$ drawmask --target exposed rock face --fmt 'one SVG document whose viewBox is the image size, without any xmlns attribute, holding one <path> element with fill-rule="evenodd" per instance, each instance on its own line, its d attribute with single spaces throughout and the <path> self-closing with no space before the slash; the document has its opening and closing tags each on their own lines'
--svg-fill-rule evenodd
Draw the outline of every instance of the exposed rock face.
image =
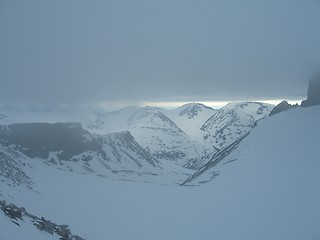
<svg viewBox="0 0 320 240">
<path fill-rule="evenodd" d="M 150 153 L 148 152 L 138 144 L 130 132 L 124 130 L 123 132 L 107 134 L 99 138 L 103 145 L 103 151 L 100 151 L 100 154 L 105 154 L 104 152 L 113 153 L 108 156 L 106 155 L 106 159 L 115 158 L 119 162 L 125 161 L 124 156 L 125 156 L 133 162 L 139 167 L 145 166 L 146 161 L 150 166 L 157 167 L 158 165 L 158 161 L 152 157 Z"/>
<path fill-rule="evenodd" d="M 308 90 L 308 97 L 306 100 L 302 101 L 301 106 L 303 107 L 307 107 L 316 105 L 320 105 L 320 76 L 318 76 L 318 77 L 311 80 L 310 79 Z"/>
<path fill-rule="evenodd" d="M 92 172 L 107 168 L 107 170 L 115 169 L 138 170 L 142 170 L 158 168 L 160 163 L 147 151 L 139 145 L 129 131 L 103 135 L 94 135 L 82 128 L 81 124 L 77 123 L 20 123 L 22 124 L 0 125 L 0 177 L 10 178 L 12 184 L 21 184 L 25 185 L 31 181 L 25 174 L 16 167 L 25 158 L 38 158 L 42 159 L 48 164 L 71 171 L 76 166 L 83 168 L 88 172 Z"/>
<path fill-rule="evenodd" d="M 269 117 L 270 116 L 271 116 L 284 111 L 297 107 L 299 105 L 292 105 L 290 104 L 285 100 L 283 101 L 274 107 L 270 113 Z"/>
<path fill-rule="evenodd" d="M 213 110 L 213 109 L 209 107 L 199 103 L 190 103 L 182 106 L 180 111 L 179 114 L 181 116 L 186 116 L 190 119 L 193 118 L 198 115 L 199 112 L 203 111 L 203 109 L 206 109 Z"/>
<path fill-rule="evenodd" d="M 57 236 L 62 240 L 84 240 L 86 239 L 80 237 L 77 235 L 72 235 L 71 231 L 68 227 L 68 225 L 59 225 L 48 220 L 42 217 L 40 218 L 27 212 L 23 207 L 19 208 L 13 204 L 9 204 L 4 200 L 0 200 L 0 208 L 6 216 L 10 218 L 13 223 L 19 226 L 20 226 L 19 221 L 25 221 L 23 222 L 29 221 L 41 231 L 44 231 L 51 234 L 51 235 L 55 235 Z"/>
<path fill-rule="evenodd" d="M 44 159 L 48 158 L 49 153 L 53 151 L 61 151 L 60 154 L 61 159 L 68 160 L 73 156 L 90 150 L 96 150 L 98 146 L 95 140 L 94 140 L 89 132 L 83 129 L 80 123 L 57 123 L 53 124 L 45 123 L 23 123 L 19 124 L 14 124 L 7 126 L 0 126 L 0 138 L 5 141 L 7 145 L 10 144 L 15 144 L 22 153 L 32 158 L 39 157 Z"/>
</svg>

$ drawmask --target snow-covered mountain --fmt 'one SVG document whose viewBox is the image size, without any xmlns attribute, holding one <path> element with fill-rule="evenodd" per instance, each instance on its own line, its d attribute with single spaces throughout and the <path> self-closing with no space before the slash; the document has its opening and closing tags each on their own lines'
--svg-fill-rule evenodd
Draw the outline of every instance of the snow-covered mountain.
<svg viewBox="0 0 320 240">
<path fill-rule="evenodd" d="M 11 180 L 9 176 L 13 178 L 11 182 L 25 182 L 32 181 L 21 167 L 23 162 L 33 163 L 35 161 L 41 162 L 55 169 L 73 172 L 77 174 L 89 174 L 110 179 L 118 179 L 147 182 L 159 182 L 163 175 L 173 175 L 174 177 L 165 183 L 172 184 L 193 173 L 190 170 L 177 166 L 171 161 L 163 159 L 161 162 L 153 156 L 134 139 L 130 132 L 126 131 L 102 135 L 92 134 L 82 128 L 80 123 L 57 123 L 53 124 L 43 123 L 27 123 L 21 124 L 4 125 L 0 126 L 0 153 L 2 166 L 0 170 L 1 175 Z"/>
<path fill-rule="evenodd" d="M 140 109 L 139 107 L 135 107 L 131 106 L 133 107 L 128 107 L 115 111 L 110 112 L 104 111 L 97 112 L 97 111 L 92 112 L 91 116 L 90 116 L 88 121 L 82 123 L 85 129 L 87 129 L 91 132 L 100 134 L 115 133 L 113 132 L 127 131 L 129 130 L 128 121 L 128 120 L 134 113 Z"/>
<path fill-rule="evenodd" d="M 189 103 L 180 107 L 170 110 L 162 110 L 164 114 L 168 116 L 179 128 L 185 132 L 192 141 L 201 142 L 202 140 L 202 133 L 200 130 L 201 126 L 213 115 L 218 111 L 199 103 Z"/>
<path fill-rule="evenodd" d="M 256 102 L 241 102 L 239 103 L 230 103 L 224 107 L 218 110 L 207 120 L 203 123 L 199 130 L 199 136 L 202 136 L 198 141 L 202 147 L 201 158 L 197 161 L 187 167 L 194 169 L 199 169 L 217 154 L 218 152 L 232 144 L 243 137 L 255 127 L 256 122 L 268 116 L 274 105 Z"/>
<path fill-rule="evenodd" d="M 42 123 L 27 123 L 23 124 L 16 124 L 0 126 L 0 142 L 4 150 L 1 151 L 2 156 L 6 156 L 3 161 L 8 158 L 7 164 L 13 163 L 11 159 L 15 161 L 20 161 L 22 155 L 43 161 L 47 164 L 57 168 L 80 173 L 92 173 L 110 177 L 110 175 L 117 175 L 121 178 L 121 171 L 139 174 L 146 174 L 157 173 L 161 168 L 157 160 L 150 155 L 147 151 L 138 144 L 129 132 L 124 132 L 102 135 L 93 135 L 89 132 L 83 129 L 79 123 L 58 123 L 54 124 Z M 13 153 L 19 157 L 10 157 Z M 12 154 L 7 153 L 10 150 Z"/>
<path fill-rule="evenodd" d="M 285 169 L 297 171 L 298 176 L 299 167 L 305 168 L 301 165 L 306 164 L 306 169 L 311 164 L 320 167 L 316 160 L 318 156 L 317 147 L 320 142 L 319 138 L 320 130 L 317 123 L 320 116 L 320 106 L 305 109 L 301 108 L 291 109 L 268 118 L 263 121 L 258 122 L 258 126 L 252 130 L 246 138 L 241 138 L 222 150 L 213 157 L 207 163 L 185 182 L 186 185 L 189 182 L 194 183 L 205 182 L 229 169 L 229 165 L 235 165 L 243 171 L 251 170 L 252 166 L 260 168 L 259 174 L 267 178 L 272 178 L 275 170 L 280 174 L 279 169 L 285 174 Z"/>
<path fill-rule="evenodd" d="M 133 114 L 128 121 L 129 130 L 138 142 L 157 159 L 161 159 L 173 161 L 179 165 L 182 166 L 189 162 L 197 160 L 200 156 L 195 145 L 191 141 L 184 131 L 183 131 L 170 119 L 162 112 L 162 109 L 150 107 L 146 107 L 140 109 Z"/>
<path fill-rule="evenodd" d="M 202 132 L 205 144 L 208 150 L 213 147 L 219 149 L 220 149 L 230 144 L 251 130 L 255 125 L 257 121 L 269 115 L 270 111 L 272 110 L 273 106 L 268 104 L 253 102 L 245 102 L 241 103 L 230 103 L 221 109 L 204 123 L 201 127 Z"/>
<path fill-rule="evenodd" d="M 223 159 L 212 159 L 206 170 L 190 181 L 187 185 L 203 184 L 199 187 L 166 186 L 125 181 L 113 181 L 91 174 L 80 174 L 68 171 L 60 171 L 36 159 L 20 158 L 12 147 L 8 146 L 7 156 L 16 156 L 21 160 L 13 165 L 21 170 L 29 177 L 32 190 L 23 184 L 9 186 L 7 182 L 0 181 L 0 198 L 23 207 L 36 216 L 43 216 L 53 222 L 68 224 L 73 232 L 86 239 L 102 240 L 107 239 L 136 239 L 147 240 L 178 239 L 217 238 L 221 240 L 318 239 L 320 235 L 318 220 L 320 213 L 320 193 L 317 186 L 320 181 L 319 142 L 320 129 L 318 123 L 320 116 L 320 106 L 291 109 L 258 122 L 257 126 L 243 140 L 225 148 Z M 58 239 L 53 235 L 41 234 L 32 230 L 28 221 L 21 221 L 20 228 L 0 212 L 1 239 L 11 235 L 13 240 L 22 239 L 18 236 L 34 236 L 40 239 Z M 162 181 L 166 180 L 172 176 L 162 175 Z"/>
<path fill-rule="evenodd" d="M 107 112 L 103 109 L 91 107 L 74 108 L 70 109 L 66 107 L 52 106 L 26 106 L 22 107 L 2 106 L 0 109 L 1 118 L 0 123 L 7 124 L 22 122 L 30 123 L 33 122 L 45 122 L 49 123 L 73 121 L 81 122 L 84 129 L 97 134 L 103 134 L 124 131 L 128 131 L 134 136 L 135 140 L 155 158 L 159 160 L 169 160 L 181 165 L 195 169 L 199 168 L 208 161 L 220 149 L 227 146 L 242 136 L 253 128 L 256 121 L 268 115 L 272 106 L 260 103 L 232 103 L 221 109 L 215 110 L 199 103 L 190 103 L 172 110 L 167 110 L 159 108 L 146 107 L 142 108 L 134 107 L 129 107 L 113 112 Z"/>
</svg>

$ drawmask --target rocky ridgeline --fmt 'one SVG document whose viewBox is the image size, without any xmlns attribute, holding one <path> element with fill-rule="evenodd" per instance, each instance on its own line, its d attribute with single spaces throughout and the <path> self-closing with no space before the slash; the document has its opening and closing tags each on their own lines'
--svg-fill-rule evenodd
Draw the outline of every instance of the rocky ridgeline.
<svg viewBox="0 0 320 240">
<path fill-rule="evenodd" d="M 72 235 L 71 231 L 68 227 L 68 225 L 59 225 L 48 220 L 42 217 L 40 218 L 29 213 L 22 207 L 20 208 L 16 206 L 13 204 L 9 204 L 4 200 L 0 200 L 0 207 L 6 216 L 10 218 L 13 223 L 19 226 L 20 226 L 19 221 L 20 220 L 24 220 L 28 218 L 39 230 L 44 231 L 53 235 L 56 234 L 59 238 L 60 236 L 60 240 L 84 240 L 84 239 L 76 235 Z"/>
<path fill-rule="evenodd" d="M 234 150 L 236 149 L 242 140 L 248 136 L 250 132 L 247 132 L 247 133 L 229 145 L 215 153 L 205 165 L 204 165 L 192 175 L 187 178 L 184 182 L 180 184 L 181 186 L 191 184 L 189 183 L 193 181 L 205 172 L 212 168 L 216 166 L 226 157 Z M 214 174 L 214 177 L 219 175 L 218 171 L 217 173 L 216 171 Z"/>
<path fill-rule="evenodd" d="M 23 177 L 22 173 L 18 172 L 19 168 L 13 168 L 19 163 L 22 158 L 31 158 L 42 159 L 49 165 L 53 165 L 70 170 L 77 164 L 82 169 L 88 172 L 97 172 L 104 174 L 104 169 L 108 172 L 114 165 L 119 169 L 124 169 L 134 171 L 142 171 L 146 169 L 154 170 L 159 166 L 158 161 L 147 152 L 143 147 L 139 145 L 131 134 L 127 131 L 103 135 L 93 134 L 82 128 L 81 124 L 77 123 L 18 123 L 9 125 L 0 125 L 0 175 L 5 177 L 10 176 L 13 181 L 18 182 L 15 176 L 19 176 Z M 11 159 L 15 159 L 17 163 L 13 166 Z M 13 154 L 21 156 L 14 158 Z M 91 166 L 100 166 L 92 169 Z M 2 162 L 6 163 L 2 168 Z M 15 174 L 17 171 L 20 175 Z"/>
<path fill-rule="evenodd" d="M 311 80 L 310 80 L 308 88 L 308 93 L 307 91 L 308 96 L 306 100 L 302 101 L 301 106 L 303 107 L 307 107 L 311 106 L 320 105 L 320 75 L 315 78 Z"/>
<path fill-rule="evenodd" d="M 300 106 L 298 104 L 292 105 L 290 104 L 285 100 L 280 103 L 273 108 L 270 114 L 270 116 L 277 114 L 281 112 L 286 111 L 290 109 L 296 108 L 301 106 L 302 107 L 309 107 L 313 106 L 320 105 L 320 76 L 309 81 L 308 90 L 307 94 L 308 96 L 306 100 L 302 101 Z"/>
<path fill-rule="evenodd" d="M 299 107 L 299 105 L 297 104 L 294 105 L 290 104 L 285 100 L 283 100 L 283 101 L 274 107 L 270 113 L 269 117 L 270 116 L 271 116 L 287 110 Z"/>
</svg>

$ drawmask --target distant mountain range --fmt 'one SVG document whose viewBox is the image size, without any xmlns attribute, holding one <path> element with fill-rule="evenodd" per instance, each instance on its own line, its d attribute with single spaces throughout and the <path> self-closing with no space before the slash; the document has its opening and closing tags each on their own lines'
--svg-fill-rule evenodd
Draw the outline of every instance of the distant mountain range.
<svg viewBox="0 0 320 240">
<path fill-rule="evenodd" d="M 168 223 L 161 225 L 171 235 L 184 233 L 184 239 L 191 239 L 199 232 L 191 228 L 184 229 L 185 224 L 194 224 L 194 218 L 201 219 L 201 234 L 211 236 L 212 232 L 211 227 L 223 239 L 238 239 L 239 233 L 252 240 L 265 235 L 262 239 L 292 236 L 307 236 L 308 240 L 318 235 L 316 218 L 319 214 L 317 183 L 319 182 L 318 145 L 319 128 L 316 127 L 320 112 L 319 106 L 304 108 L 297 108 L 264 119 L 272 106 L 258 103 L 236 103 L 215 111 L 200 127 L 200 134 L 212 133 L 202 140 L 206 144 L 216 136 L 219 141 L 213 142 L 214 148 L 211 153 L 202 158 L 202 164 L 182 167 L 178 162 L 184 158 L 156 157 L 158 153 L 142 146 L 129 131 L 104 134 L 91 133 L 79 123 L 20 123 L 0 125 L 0 223 L 3 228 L 0 234 L 3 238 L 23 239 L 23 236 L 30 236 L 34 239 L 103 239 L 108 236 L 125 240 L 129 235 L 135 238 L 149 229 L 161 240 L 159 228 L 165 218 Z M 134 130 L 148 133 L 153 137 L 152 141 L 168 138 L 178 147 L 178 139 L 184 137 L 192 139 L 163 110 L 156 108 L 138 108 L 128 119 L 128 126 Z M 119 231 L 119 223 L 129 229 L 130 233 Z M 265 223 L 277 221 L 271 230 Z M 177 185 L 190 186 L 204 185 L 200 188 L 180 187 Z M 167 151 L 171 150 L 170 146 L 161 148 Z M 237 232 L 230 231 L 230 224 Z M 128 183 L 128 181 L 140 182 L 135 184 Z M 221 224 L 221 216 L 226 217 Z M 183 115 L 186 121 L 189 115 Z M 150 225 L 145 224 L 152 219 Z"/>
<path fill-rule="evenodd" d="M 222 109 L 216 110 L 199 103 L 191 103 L 172 110 L 150 107 L 139 108 L 135 107 L 129 107 L 113 112 L 106 112 L 101 109 L 80 108 L 71 110 L 58 106 L 52 106 L 38 107 L 32 106 L 21 108 L 6 106 L 0 108 L 1 137 L 12 144 L 20 147 L 20 151 L 30 157 L 36 157 L 47 159 L 49 155 L 53 159 L 68 155 L 66 160 L 79 159 L 81 154 L 92 155 L 93 153 L 99 157 L 112 163 L 117 162 L 119 168 L 131 170 L 135 167 L 140 168 L 146 165 L 155 167 L 157 162 L 170 161 L 178 165 L 193 169 L 197 169 L 206 163 L 207 158 L 226 146 L 230 144 L 251 130 L 255 125 L 256 121 L 269 115 L 272 105 L 260 103 L 249 102 L 228 105 Z M 102 142 L 111 146 L 119 146 L 120 151 L 104 151 L 105 147 Z M 130 139 L 131 155 L 127 153 L 121 157 L 117 154 L 127 147 Z M 123 162 L 136 164 L 124 166 Z M 117 169 L 117 165 L 113 164 L 113 168 Z M 66 123 L 71 121 L 80 123 Z"/>
<path fill-rule="evenodd" d="M 319 81 L 311 81 L 308 92 L 308 98 L 300 105 L 291 105 L 285 100 L 275 107 L 269 104 L 254 102 L 231 103 L 220 109 L 214 109 L 198 103 L 191 103 L 172 110 L 150 107 L 129 107 L 111 113 L 98 108 L 68 108 L 57 106 L 14 106 L 4 105 L 0 107 L 0 238 L 18 240 L 22 239 L 73 240 L 93 239 L 97 240 L 112 239 L 180 239 L 217 238 L 222 240 L 255 239 L 318 239 L 320 235 L 318 223 L 320 195 L 318 189 L 320 164 L 318 159 L 320 106 Z"/>
<path fill-rule="evenodd" d="M 20 191 L 32 194 L 41 191 L 39 180 L 50 173 L 55 179 L 60 173 L 68 177 L 83 176 L 113 180 L 134 181 L 148 183 L 156 183 L 170 185 L 179 185 L 194 178 L 195 171 L 208 164 L 214 156 L 221 153 L 221 150 L 243 137 L 255 126 L 257 121 L 267 116 L 272 109 L 271 105 L 260 103 L 249 102 L 228 105 L 221 109 L 216 110 L 199 103 L 190 103 L 175 109 L 169 110 L 152 107 L 129 107 L 113 112 L 109 112 L 96 108 L 76 108 L 70 109 L 58 106 L 0 106 L 0 182 L 2 186 L 0 192 L 0 198 L 7 199 L 15 195 Z M 53 239 L 83 239 L 76 235 L 71 235 L 70 229 L 66 230 L 65 225 L 58 225 L 29 213 L 23 208 L 19 208 L 0 199 L 1 207 L 5 214 L 18 226 L 30 228 L 29 235 L 39 236 L 35 228 L 52 234 Z M 0 220 L 5 221 L 0 213 Z M 28 223 L 35 226 L 30 227 Z"/>
</svg>

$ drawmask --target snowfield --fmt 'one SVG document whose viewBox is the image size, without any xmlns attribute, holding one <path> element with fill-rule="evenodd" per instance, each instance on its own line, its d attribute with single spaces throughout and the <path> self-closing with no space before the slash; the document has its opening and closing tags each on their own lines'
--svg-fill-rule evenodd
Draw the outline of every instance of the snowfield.
<svg viewBox="0 0 320 240">
<path fill-rule="evenodd" d="M 319 121 L 320 117 L 320 106 L 290 110 L 260 121 L 257 127 L 240 143 L 238 147 L 215 167 L 208 170 L 187 186 L 172 186 L 113 180 L 109 180 L 92 175 L 78 174 L 66 171 L 60 171 L 32 158 L 28 160 L 31 167 L 25 166 L 25 171 L 34 183 L 33 191 L 23 186 L 10 187 L 4 182 L 0 182 L 0 197 L 15 204 L 40 217 L 44 217 L 60 224 L 68 224 L 73 233 L 86 239 L 101 240 L 109 239 L 116 240 L 138 239 L 143 240 L 183 239 L 254 240 L 286 239 L 295 240 L 315 240 L 320 238 L 320 192 L 319 188 L 320 178 L 320 163 L 319 159 L 320 133 Z M 27 239 L 55 239 L 50 235 L 33 231 L 33 226 L 18 226 L 11 222 L 0 211 L 0 238 L 16 240 Z M 194 186 L 213 178 L 214 181 Z"/>
</svg>

